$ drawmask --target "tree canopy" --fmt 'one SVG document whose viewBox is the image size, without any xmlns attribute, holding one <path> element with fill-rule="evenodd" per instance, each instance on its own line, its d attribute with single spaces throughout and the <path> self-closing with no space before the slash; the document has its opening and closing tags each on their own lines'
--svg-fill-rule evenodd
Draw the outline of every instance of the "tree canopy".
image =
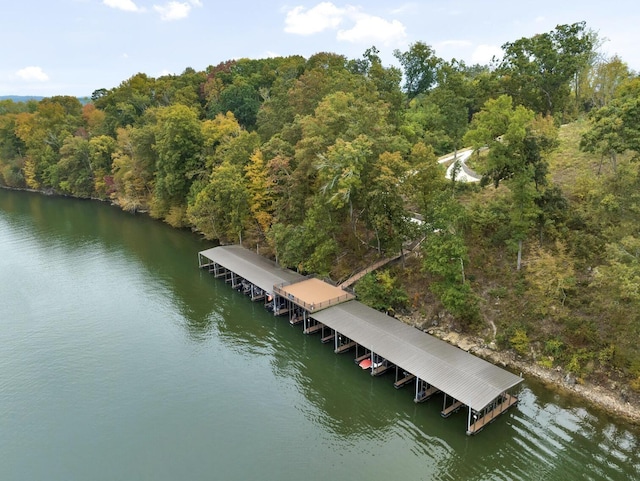
<svg viewBox="0 0 640 481">
<path fill-rule="evenodd" d="M 639 331 L 638 257 L 640 198 L 640 78 L 619 58 L 599 55 L 599 37 L 582 21 L 504 44 L 502 59 L 486 66 L 439 58 L 432 46 L 420 41 L 393 53 L 400 67 L 383 65 L 380 52 L 374 45 L 356 59 L 322 51 L 306 59 L 300 56 L 227 60 L 199 72 L 187 67 L 182 74 L 154 78 L 140 72 L 111 89 L 97 89 L 86 106 L 74 97 L 57 96 L 27 103 L 0 101 L 0 185 L 110 201 L 133 213 L 143 211 L 174 226 L 190 228 L 215 241 L 256 247 L 288 267 L 341 280 L 377 259 L 394 256 L 418 244 L 405 268 L 368 276 L 358 288 L 372 305 L 388 310 L 413 308 L 438 321 L 440 308 L 463 329 L 495 328 L 496 340 L 524 352 L 530 340 L 547 362 L 562 364 L 584 375 L 589 366 L 606 366 L 640 382 L 640 357 L 626 336 Z M 467 148 L 475 150 L 467 165 L 483 178 L 477 186 L 444 177 L 448 161 L 440 157 Z"/>
</svg>

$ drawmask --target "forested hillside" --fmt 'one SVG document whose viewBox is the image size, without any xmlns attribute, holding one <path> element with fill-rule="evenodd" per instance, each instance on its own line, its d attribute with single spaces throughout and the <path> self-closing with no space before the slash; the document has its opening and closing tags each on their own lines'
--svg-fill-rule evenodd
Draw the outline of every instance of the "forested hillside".
<svg viewBox="0 0 640 481">
<path fill-rule="evenodd" d="M 445 318 L 461 329 L 482 334 L 548 367 L 560 366 L 582 378 L 616 375 L 640 392 L 640 217 L 640 79 L 619 57 L 607 58 L 598 53 L 599 38 L 582 22 L 503 45 L 503 58 L 491 65 L 472 65 L 440 59 L 428 44 L 419 42 L 394 53 L 401 68 L 383 66 L 375 46 L 356 59 L 321 52 L 307 59 L 300 57 L 231 60 L 198 72 L 188 67 L 181 75 L 153 78 L 140 73 L 111 89 L 96 90 L 85 106 L 75 97 L 60 96 L 24 103 L 0 100 L 0 185 L 108 200 L 131 212 L 143 211 L 174 226 L 194 229 L 209 239 L 241 244 L 278 259 L 281 264 L 341 281 L 378 258 L 395 255 L 411 241 L 423 239 L 416 254 L 401 265 L 365 277 L 355 288 L 363 300 L 379 308 L 411 311 L 422 315 L 425 323 Z M 437 157 L 467 147 L 476 149 L 468 164 L 483 177 L 478 185 L 448 179 Z M 410 220 L 417 212 L 425 222 Z"/>
</svg>

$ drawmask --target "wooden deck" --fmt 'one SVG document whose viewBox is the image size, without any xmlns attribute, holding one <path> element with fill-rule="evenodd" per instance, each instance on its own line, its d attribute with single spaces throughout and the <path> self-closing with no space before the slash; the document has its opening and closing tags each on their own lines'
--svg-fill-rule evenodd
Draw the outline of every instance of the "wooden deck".
<svg viewBox="0 0 640 481">
<path fill-rule="evenodd" d="M 419 403 L 423 402 L 427 400 L 432 396 L 437 393 L 440 392 L 436 387 L 432 386 L 427 389 L 427 390 L 419 392 L 417 397 L 414 400 L 414 402 Z"/>
<path fill-rule="evenodd" d="M 372 373 L 370 373 L 374 376 L 378 376 L 381 375 L 393 367 L 394 367 L 392 364 L 388 363 L 389 364 L 384 364 L 374 369 L 372 367 Z"/>
<path fill-rule="evenodd" d="M 329 335 L 322 338 L 321 337 L 321 342 L 324 343 L 328 343 L 334 340 L 335 336 L 335 333 L 333 333 Z"/>
<path fill-rule="evenodd" d="M 321 324 L 316 324 L 318 325 L 311 326 L 304 330 L 303 333 L 306 334 L 313 334 L 319 331 L 323 328 L 323 325 Z"/>
<path fill-rule="evenodd" d="M 483 416 L 470 426 L 467 432 L 468 435 L 472 435 L 477 433 L 483 429 L 486 425 L 492 422 L 500 415 L 507 411 L 513 405 L 517 404 L 518 400 L 516 397 L 508 394 L 506 394 L 505 399 L 502 403 L 498 404 L 493 410 Z"/>
<path fill-rule="evenodd" d="M 411 374 L 410 374 L 405 377 L 399 380 L 394 383 L 394 388 L 399 389 L 415 379 L 416 377 L 415 375 Z"/>
<path fill-rule="evenodd" d="M 365 354 L 360 356 L 354 359 L 355 364 L 359 365 L 362 361 L 371 357 L 371 353 L 367 353 Z"/>
<path fill-rule="evenodd" d="M 334 351 L 336 354 L 343 353 L 347 351 L 356 346 L 356 342 L 355 341 L 351 341 L 351 342 L 344 344 L 340 346 L 336 349 Z"/>
<path fill-rule="evenodd" d="M 455 401 L 454 403 L 447 407 L 442 411 L 441 412 L 441 416 L 445 418 L 449 417 L 452 414 L 458 411 L 463 405 L 463 403 L 459 401 Z"/>
</svg>

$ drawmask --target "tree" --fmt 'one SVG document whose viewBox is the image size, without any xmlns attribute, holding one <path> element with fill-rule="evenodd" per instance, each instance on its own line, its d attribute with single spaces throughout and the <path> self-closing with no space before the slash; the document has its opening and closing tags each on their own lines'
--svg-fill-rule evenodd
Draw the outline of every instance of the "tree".
<svg viewBox="0 0 640 481">
<path fill-rule="evenodd" d="M 159 217 L 164 217 L 172 206 L 185 205 L 188 192 L 193 179 L 202 167 L 201 153 L 203 140 L 200 122 L 195 111 L 181 104 L 178 104 L 158 109 L 156 113 L 157 117 L 157 125 L 155 129 L 155 143 L 154 148 L 157 155 L 154 196 L 155 206 L 153 213 Z"/>
<path fill-rule="evenodd" d="M 57 167 L 59 182 L 58 186 L 61 191 L 76 197 L 87 198 L 91 196 L 93 192 L 93 174 L 90 163 L 89 142 L 84 138 L 75 136 L 71 136 L 66 138 L 60 150 L 60 158 Z"/>
<path fill-rule="evenodd" d="M 259 150 L 255 150 L 251 157 L 249 162 L 245 168 L 249 201 L 249 205 L 252 215 L 259 227 L 263 236 L 266 236 L 272 224 L 275 200 L 275 196 L 271 187 L 272 183 L 270 180 L 262 152 Z"/>
<path fill-rule="evenodd" d="M 590 128 L 583 134 L 580 144 L 581 149 L 588 152 L 601 154 L 601 159 L 608 155 L 615 173 L 617 166 L 617 156 L 630 149 L 640 155 L 640 98 L 636 96 L 622 96 L 611 101 L 607 106 L 591 111 L 589 116 Z"/>
<path fill-rule="evenodd" d="M 23 157 L 26 152 L 26 144 L 16 135 L 17 119 L 17 114 L 11 113 L 0 114 L 0 183 L 13 187 L 25 187 L 25 181 L 23 169 L 24 161 Z"/>
<path fill-rule="evenodd" d="M 242 244 L 244 231 L 251 214 L 249 203 L 249 195 L 241 166 L 225 161 L 215 168 L 211 175 L 210 181 L 206 187 L 197 194 L 194 204 L 188 207 L 187 214 L 195 227 L 207 237 L 211 239 L 215 238 L 225 242 L 238 240 Z"/>
<path fill-rule="evenodd" d="M 355 229 L 354 202 L 358 200 L 362 186 L 363 169 L 367 166 L 367 162 L 371 152 L 371 143 L 366 136 L 361 135 L 352 142 L 346 142 L 341 139 L 327 149 L 326 155 L 321 155 L 321 160 L 318 165 L 320 190 L 327 198 L 327 203 L 337 210 L 347 207 L 352 224 Z"/>
<path fill-rule="evenodd" d="M 83 124 L 81 104 L 76 97 L 58 96 L 44 99 L 38 103 L 36 111 L 32 113 L 22 113 L 17 116 L 15 133 L 24 144 L 26 148 L 25 157 L 25 177 L 28 186 L 32 188 L 46 188 L 55 189 L 59 188 L 58 162 L 60 158 L 60 150 L 66 138 L 77 133 Z"/>
<path fill-rule="evenodd" d="M 517 244 L 517 270 L 521 267 L 523 241 L 527 238 L 529 228 L 539 215 L 536 201 L 546 183 L 547 165 L 546 156 L 556 145 L 557 131 L 551 118 L 538 117 L 531 111 L 520 105 L 514 108 L 511 97 L 503 95 L 494 100 L 487 101 L 483 110 L 474 116 L 470 129 L 465 136 L 465 141 L 470 143 L 477 149 L 488 145 L 489 151 L 485 161 L 482 185 L 486 185 L 491 181 L 497 189 L 501 181 L 507 181 L 510 189 L 514 206 L 511 217 L 512 240 Z"/>
<path fill-rule="evenodd" d="M 620 86 L 632 79 L 633 75 L 628 66 L 619 56 L 615 55 L 613 57 L 599 61 L 591 68 L 589 77 L 587 90 L 589 94 L 589 103 L 588 108 L 601 108 L 607 106 L 616 96 L 616 92 Z"/>
<path fill-rule="evenodd" d="M 101 198 L 105 198 L 112 193 L 113 184 L 112 169 L 113 154 L 115 153 L 117 146 L 116 140 L 109 136 L 103 135 L 92 137 L 89 141 L 89 160 L 94 180 L 94 191 L 96 195 Z"/>
<path fill-rule="evenodd" d="M 578 75 L 591 60 L 597 40 L 596 34 L 588 30 L 584 21 L 568 25 L 558 25 L 554 31 L 506 43 L 502 47 L 504 53 L 502 61 L 497 71 L 508 94 L 521 104 L 537 113 L 553 115 L 562 112 L 569 104 L 571 91 L 576 89 L 576 80 Z"/>
<path fill-rule="evenodd" d="M 425 240 L 422 244 L 423 262 L 423 269 L 436 277 L 429 287 L 432 292 L 437 295 L 444 307 L 454 315 L 462 320 L 469 326 L 477 322 L 479 316 L 478 301 L 472 290 L 465 273 L 465 266 L 469 261 L 468 251 L 464 238 L 464 227 L 467 222 L 466 213 L 463 206 L 447 192 L 441 192 L 434 200 L 425 216 Z"/>
<path fill-rule="evenodd" d="M 383 270 L 374 273 L 370 273 L 363 277 L 355 286 L 359 301 L 377 310 L 392 313 L 407 306 L 409 298 L 401 286 L 398 278 L 392 276 L 388 270 Z"/>
<path fill-rule="evenodd" d="M 113 155 L 112 167 L 114 186 L 113 198 L 117 201 L 123 210 L 134 212 L 147 209 L 151 200 L 153 189 L 154 169 L 156 157 L 152 149 L 155 138 L 152 126 L 137 128 L 130 127 L 117 129 L 117 145 Z"/>
<path fill-rule="evenodd" d="M 432 205 L 445 188 L 445 169 L 438 162 L 432 147 L 428 146 L 421 142 L 417 142 L 413 147 L 409 159 L 411 171 L 406 180 L 407 192 L 412 203 L 419 212 L 424 213 L 428 212 L 433 207 Z"/>
<path fill-rule="evenodd" d="M 528 284 L 532 307 L 540 316 L 550 316 L 557 319 L 566 314 L 565 302 L 569 293 L 576 286 L 576 274 L 573 260 L 567 251 L 566 245 L 560 241 L 556 241 L 552 249 L 544 248 L 540 246 L 534 248 L 527 264 L 526 271 L 526 277 Z"/>
<path fill-rule="evenodd" d="M 626 236 L 618 241 L 608 244 L 605 249 L 606 258 L 604 263 L 596 268 L 591 287 L 593 291 L 593 309 L 606 315 L 607 321 L 601 327 L 603 342 L 614 346 L 613 359 L 613 364 L 636 377 L 640 377 L 640 356 L 637 346 L 637 340 L 640 335 L 640 320 L 637 313 L 637 307 L 640 300 L 640 239 L 635 236 Z"/>
<path fill-rule="evenodd" d="M 410 218 L 405 208 L 405 200 L 402 194 L 404 181 L 409 168 L 399 152 L 392 153 L 386 152 L 381 154 L 372 169 L 374 173 L 364 201 L 366 208 L 364 215 L 367 221 L 367 226 L 375 233 L 377 249 L 380 254 L 384 251 L 396 252 L 400 251 L 404 242 L 409 239 L 412 233 Z"/>
<path fill-rule="evenodd" d="M 220 92 L 219 99 L 215 102 L 211 103 L 208 110 L 208 115 L 211 119 L 220 113 L 232 112 L 240 124 L 245 128 L 249 130 L 255 129 L 257 117 L 257 113 L 260 107 L 260 101 L 258 93 L 252 86 L 245 82 L 240 81 L 226 87 Z"/>
<path fill-rule="evenodd" d="M 394 51 L 394 55 L 402 65 L 405 78 L 405 83 L 404 87 L 410 100 L 420 94 L 424 94 L 430 90 L 436 82 L 437 78 L 437 70 L 442 60 L 435 55 L 435 51 L 430 46 L 423 42 L 418 41 L 410 46 L 408 51 L 404 52 L 397 50 Z"/>
</svg>

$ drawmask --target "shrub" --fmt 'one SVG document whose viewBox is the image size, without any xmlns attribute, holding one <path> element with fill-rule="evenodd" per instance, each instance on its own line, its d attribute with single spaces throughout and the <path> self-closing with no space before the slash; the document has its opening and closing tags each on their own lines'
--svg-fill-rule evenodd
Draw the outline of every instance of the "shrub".
<svg viewBox="0 0 640 481">
<path fill-rule="evenodd" d="M 527 354 L 530 345 L 530 341 L 525 330 L 523 329 L 517 329 L 513 335 L 509 340 L 511 345 L 519 354 L 523 355 Z"/>
</svg>

